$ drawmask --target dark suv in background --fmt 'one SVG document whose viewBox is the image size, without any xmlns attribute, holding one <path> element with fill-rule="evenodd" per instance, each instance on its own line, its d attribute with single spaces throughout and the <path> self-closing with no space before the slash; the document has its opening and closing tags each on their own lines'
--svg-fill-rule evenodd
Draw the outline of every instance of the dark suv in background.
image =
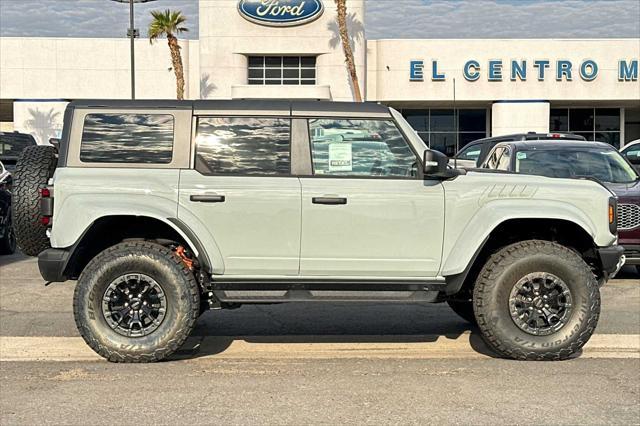
<svg viewBox="0 0 640 426">
<path fill-rule="evenodd" d="M 29 134 L 17 132 L 0 132 L 0 160 L 9 172 L 14 172 L 18 157 L 23 150 L 28 147 L 37 145 L 37 143 L 33 136 Z"/>
<path fill-rule="evenodd" d="M 570 140 L 585 141 L 586 139 L 582 136 L 565 133 L 543 133 L 530 132 L 524 133 L 506 135 L 479 139 L 471 142 L 465 146 L 458 152 L 454 158 L 456 167 L 476 167 L 483 163 L 488 154 L 497 143 L 512 141 L 541 140 L 550 140 L 559 141 Z"/>
<path fill-rule="evenodd" d="M 601 142 L 592 142 L 568 141 L 560 145 L 553 141 L 526 141 L 502 142 L 496 145 L 480 166 L 481 168 L 560 178 L 581 178 L 596 179 L 617 195 L 618 203 L 618 214 L 617 221 L 619 244 L 625 248 L 626 264 L 634 265 L 640 273 L 640 176 L 625 157 L 609 144 Z"/>
</svg>

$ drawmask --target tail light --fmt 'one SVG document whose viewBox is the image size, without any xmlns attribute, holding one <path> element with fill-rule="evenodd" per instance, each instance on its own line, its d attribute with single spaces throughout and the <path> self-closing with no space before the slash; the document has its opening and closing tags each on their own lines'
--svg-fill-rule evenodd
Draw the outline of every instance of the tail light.
<svg viewBox="0 0 640 426">
<path fill-rule="evenodd" d="M 40 221 L 42 225 L 47 226 L 51 225 L 51 219 L 53 215 L 53 197 L 52 188 L 48 187 L 40 188 L 40 193 L 41 197 L 40 202 L 40 210 L 41 214 Z"/>
</svg>

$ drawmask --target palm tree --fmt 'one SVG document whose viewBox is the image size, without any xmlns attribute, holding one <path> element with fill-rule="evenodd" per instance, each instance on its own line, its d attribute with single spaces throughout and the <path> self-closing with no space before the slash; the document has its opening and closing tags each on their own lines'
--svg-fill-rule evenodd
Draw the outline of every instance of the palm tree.
<svg viewBox="0 0 640 426">
<path fill-rule="evenodd" d="M 362 102 L 362 98 L 359 85 L 355 63 L 347 25 L 347 13 L 346 0 L 335 0 L 337 7 L 337 18 L 340 36 L 347 66 L 353 88 L 355 101 Z"/>
<path fill-rule="evenodd" d="M 177 99 L 181 100 L 184 99 L 184 86 L 185 86 L 183 65 L 180 51 L 180 47 L 176 35 L 183 32 L 187 32 L 188 28 L 181 26 L 186 22 L 186 17 L 179 11 L 172 11 L 168 9 L 164 11 L 150 11 L 153 18 L 149 26 L 148 33 L 149 39 L 151 44 L 161 36 L 166 36 L 170 50 L 173 67 L 176 77 Z"/>
</svg>

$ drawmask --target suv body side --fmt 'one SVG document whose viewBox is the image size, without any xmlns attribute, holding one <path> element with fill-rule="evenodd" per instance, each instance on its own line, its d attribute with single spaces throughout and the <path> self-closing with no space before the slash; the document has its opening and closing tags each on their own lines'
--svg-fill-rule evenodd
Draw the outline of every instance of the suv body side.
<svg viewBox="0 0 640 426">
<path fill-rule="evenodd" d="M 89 102 L 71 104 L 72 120 L 66 147 L 61 145 L 62 167 L 58 167 L 53 178 L 55 197 L 51 243 L 54 248 L 72 251 L 80 245 L 88 229 L 101 219 L 113 216 L 154 218 L 174 230 L 214 276 L 236 279 L 313 279 L 440 280 L 466 272 L 493 231 L 502 224 L 512 219 L 556 219 L 576 224 L 591 240 L 594 248 L 614 245 L 616 237 L 609 231 L 607 203 L 611 193 L 594 182 L 566 180 L 560 181 L 541 177 L 468 172 L 452 180 L 423 179 L 420 159 L 426 146 L 395 111 L 378 105 L 356 106 L 330 104 L 332 109 L 322 109 L 322 103 L 246 103 L 197 101 L 170 104 L 163 108 L 126 108 L 117 103 L 96 108 Z M 197 170 L 196 161 L 199 117 L 277 117 L 291 121 L 291 172 L 283 176 L 206 175 Z M 378 176 L 331 176 L 314 174 L 312 132 L 308 130 L 309 122 L 320 118 L 332 120 L 385 120 L 395 124 L 411 149 L 417 166 L 415 176 L 402 178 Z M 164 164 L 107 164 L 85 163 L 80 158 L 85 119 L 90 113 L 171 114 L 174 119 L 174 141 L 171 162 Z M 213 202 L 199 201 L 212 196 Z"/>
</svg>

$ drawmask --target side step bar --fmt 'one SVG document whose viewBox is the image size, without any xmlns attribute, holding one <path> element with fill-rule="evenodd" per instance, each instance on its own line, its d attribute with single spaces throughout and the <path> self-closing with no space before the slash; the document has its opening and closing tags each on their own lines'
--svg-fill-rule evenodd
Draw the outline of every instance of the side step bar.
<svg viewBox="0 0 640 426">
<path fill-rule="evenodd" d="M 395 282 L 391 281 L 343 281 L 299 280 L 286 281 L 254 280 L 223 280 L 211 282 L 215 297 L 221 302 L 230 303 L 262 303 L 342 301 L 347 302 L 371 302 L 375 301 L 394 302 L 436 302 L 440 292 L 447 283 L 440 281 Z"/>
</svg>

